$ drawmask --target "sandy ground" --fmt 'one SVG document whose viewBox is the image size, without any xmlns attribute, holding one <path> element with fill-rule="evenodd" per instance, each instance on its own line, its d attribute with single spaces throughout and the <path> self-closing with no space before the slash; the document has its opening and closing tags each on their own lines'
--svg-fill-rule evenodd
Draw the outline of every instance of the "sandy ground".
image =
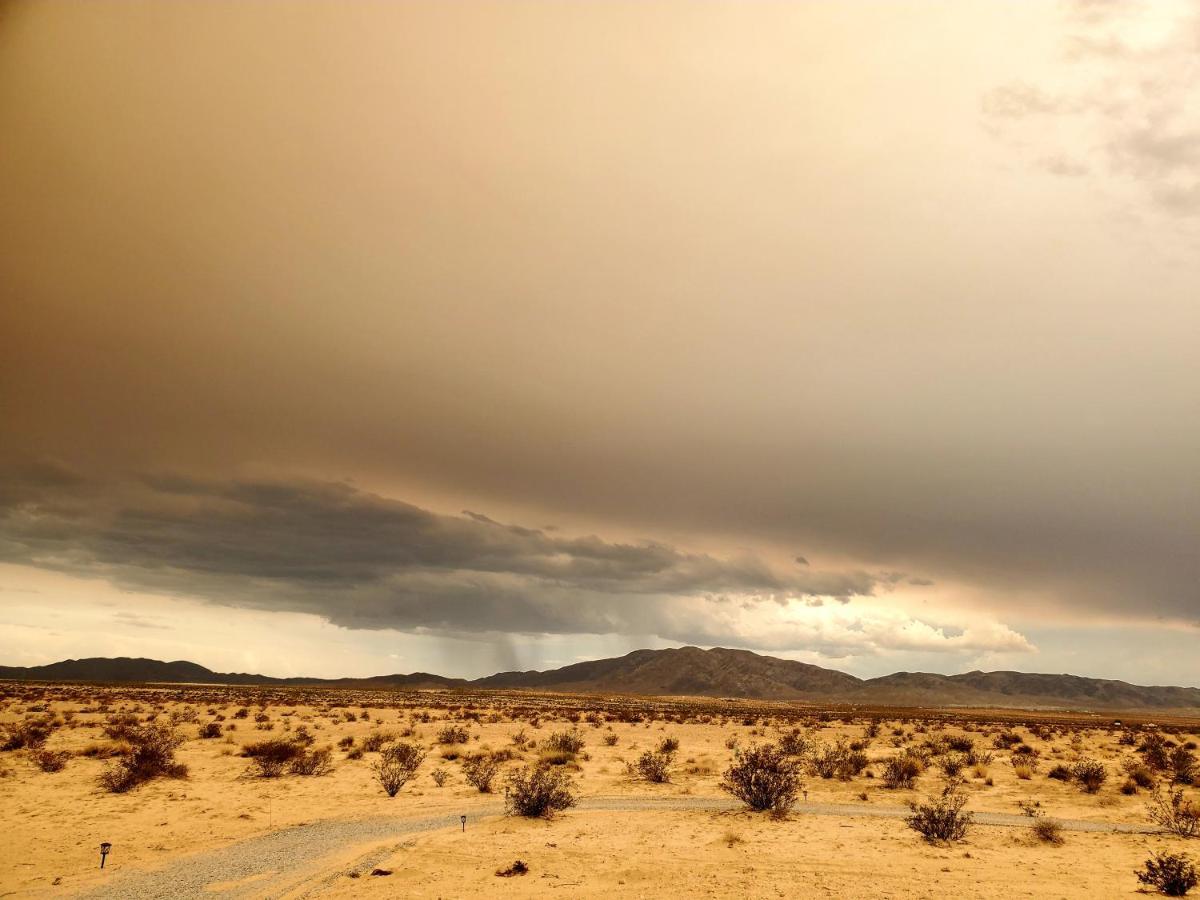
<svg viewBox="0 0 1200 900">
<path fill-rule="evenodd" d="M 671 707 L 682 721 L 619 722 L 595 714 L 599 722 L 570 723 L 560 701 L 455 701 L 409 694 L 385 709 L 376 694 L 362 703 L 342 692 L 303 693 L 293 707 L 285 694 L 236 689 L 147 690 L 10 687 L 0 723 L 48 715 L 62 721 L 45 746 L 78 754 L 90 745 L 112 745 L 101 729 L 117 713 L 192 718 L 176 726 L 189 737 L 176 754 L 190 769 L 186 780 L 156 779 L 126 794 L 109 794 L 96 784 L 105 761 L 76 754 L 59 773 L 41 772 L 24 749 L 0 754 L 0 803 L 7 825 L 5 859 L 0 865 L 0 896 L 184 896 L 198 878 L 198 891 L 228 896 L 597 896 L 1116 897 L 1138 893 L 1133 872 L 1153 850 L 1187 851 L 1200 860 L 1200 843 L 1165 835 L 1069 831 L 1060 847 L 1037 842 L 1025 826 L 977 824 L 962 843 L 933 847 L 891 814 L 942 785 L 942 775 L 932 766 L 911 790 L 890 790 L 866 774 L 845 782 L 806 775 L 807 799 L 784 821 L 732 808 L 718 784 L 733 755 L 728 743 L 744 746 L 778 737 L 786 713 L 766 717 L 688 715 L 686 703 Z M 1135 754 L 1116 727 L 1016 727 L 1041 758 L 1040 771 L 1027 781 L 1017 778 L 1006 750 L 993 748 L 994 737 L 1013 726 L 970 722 L 944 725 L 932 720 L 885 721 L 866 749 L 872 774 L 902 746 L 963 734 L 994 755 L 985 774 L 965 773 L 971 811 L 1020 816 L 1023 801 L 1058 819 L 1146 826 L 1146 793 L 1122 796 L 1120 761 Z M 410 727 L 429 753 L 417 775 L 394 799 L 384 795 L 372 773 L 373 752 L 355 760 L 335 748 L 333 773 L 322 777 L 253 778 L 239 749 L 245 742 L 295 734 L 303 726 L 321 746 Z M 584 803 L 548 822 L 501 816 L 504 772 L 534 762 L 547 735 L 577 727 L 587 746 L 569 770 Z M 495 783 L 497 794 L 480 794 L 442 754 L 512 748 L 519 731 L 526 737 Z M 625 764 L 670 735 L 680 741 L 670 784 L 652 784 L 629 777 Z M 1110 778 L 1096 795 L 1045 777 L 1050 766 L 1082 756 L 1103 761 Z M 820 742 L 864 738 L 865 722 L 795 719 Z M 447 749 L 435 741 L 447 719 L 468 725 L 471 741 Z M 847 804 L 879 815 L 805 814 L 806 805 Z M 237 728 L 217 739 L 196 738 L 198 724 L 218 719 Z M 494 874 L 520 858 L 529 873 L 505 878 Z M 114 845 L 104 872 L 98 869 L 100 841 Z M 1174 740 L 1196 739 L 1189 722 Z M 431 776 L 439 768 L 448 774 L 443 788 Z M 465 832 L 456 820 L 469 812 Z"/>
</svg>

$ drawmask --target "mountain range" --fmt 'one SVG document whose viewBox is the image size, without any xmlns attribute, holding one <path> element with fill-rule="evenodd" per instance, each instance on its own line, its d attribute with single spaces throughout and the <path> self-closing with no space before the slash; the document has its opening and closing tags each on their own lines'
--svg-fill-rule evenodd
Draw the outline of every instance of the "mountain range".
<svg viewBox="0 0 1200 900">
<path fill-rule="evenodd" d="M 0 666 L 0 679 L 34 681 L 200 683 L 234 685 L 280 685 L 426 689 L 469 688 L 538 690 L 559 692 L 620 693 L 657 696 L 683 695 L 783 701 L 827 701 L 869 705 L 1055 708 L 1079 710 L 1120 709 L 1200 710 L 1200 688 L 1140 685 L 1064 674 L 1035 674 L 1010 671 L 972 672 L 956 675 L 902 672 L 868 680 L 814 665 L 734 649 L 685 647 L 676 649 L 640 650 L 618 657 L 585 662 L 545 671 L 503 672 L 473 680 L 418 673 L 340 679 L 280 678 L 248 673 L 218 673 L 190 661 L 165 662 L 139 658 L 90 658 L 29 667 Z"/>
</svg>

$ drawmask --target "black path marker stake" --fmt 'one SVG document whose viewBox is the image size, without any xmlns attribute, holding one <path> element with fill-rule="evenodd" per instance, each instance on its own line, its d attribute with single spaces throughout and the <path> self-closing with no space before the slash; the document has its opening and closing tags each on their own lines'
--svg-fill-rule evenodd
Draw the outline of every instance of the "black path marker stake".
<svg viewBox="0 0 1200 900">
<path fill-rule="evenodd" d="M 805 790 L 803 792 L 805 804 L 806 803 L 808 802 L 808 792 L 809 791 Z"/>
<path fill-rule="evenodd" d="M 462 830 L 465 834 L 465 824 L 467 819 L 467 815 L 461 815 L 460 818 L 462 825 Z"/>
<path fill-rule="evenodd" d="M 101 860 L 100 867 L 102 870 L 105 866 L 106 858 L 111 849 L 112 844 L 109 842 L 102 842 L 100 845 L 100 850 Z"/>
</svg>

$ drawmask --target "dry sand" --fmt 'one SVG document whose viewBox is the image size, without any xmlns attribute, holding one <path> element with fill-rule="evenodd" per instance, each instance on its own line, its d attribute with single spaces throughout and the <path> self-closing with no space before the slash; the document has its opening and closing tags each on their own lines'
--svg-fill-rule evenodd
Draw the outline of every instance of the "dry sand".
<svg viewBox="0 0 1200 900">
<path fill-rule="evenodd" d="M 1137 894 L 1135 870 L 1153 850 L 1200 852 L 1200 843 L 1162 834 L 1067 831 L 1061 847 L 1038 842 L 1023 822 L 1020 803 L 1038 803 L 1045 814 L 1062 820 L 1147 827 L 1146 794 L 1122 796 L 1120 764 L 1135 748 L 1119 743 L 1122 727 L 1050 725 L 1050 730 L 1017 728 L 1041 758 L 1040 771 L 1027 781 L 1017 778 L 1006 750 L 992 749 L 995 735 L 1012 726 L 965 720 L 945 725 L 936 716 L 884 721 L 866 751 L 875 775 L 897 748 L 961 734 L 995 755 L 984 777 L 966 772 L 970 809 L 983 814 L 962 843 L 931 846 L 897 817 L 908 800 L 923 798 L 943 782 L 935 766 L 918 778 L 916 790 L 888 790 L 877 776 L 843 782 L 806 775 L 808 797 L 783 821 L 740 810 L 718 786 L 736 740 L 740 747 L 778 737 L 790 718 L 822 742 L 863 738 L 866 721 L 798 719 L 812 712 L 792 706 L 764 707 L 745 725 L 748 706 L 707 721 L 714 704 L 664 703 L 656 711 L 685 721 L 613 722 L 630 705 L 561 698 L 474 696 L 191 688 L 147 689 L 10 686 L 0 721 L 70 714 L 46 746 L 78 753 L 91 744 L 110 745 L 101 731 L 110 714 L 216 719 L 237 729 L 216 739 L 198 739 L 196 721 L 177 724 L 189 738 L 177 755 L 190 769 L 186 780 L 157 779 L 125 794 L 109 794 L 96 785 L 105 761 L 74 755 L 60 773 L 41 772 L 24 749 L 0 754 L 0 804 L 8 826 L 0 889 L 2 896 L 306 896 L 502 896 L 1001 897 L 1117 897 Z M 293 735 L 303 726 L 322 747 L 350 735 L 359 744 L 371 731 L 410 728 L 430 753 L 415 778 L 394 798 L 387 798 L 372 775 L 372 752 L 356 760 L 335 749 L 333 773 L 322 777 L 253 778 L 239 748 L 248 741 Z M 577 726 L 587 745 L 571 770 L 582 804 L 549 821 L 502 817 L 504 772 L 534 761 L 547 734 Z M 434 739 L 447 718 L 467 723 L 472 739 L 449 752 L 510 749 L 518 731 L 530 738 L 502 768 L 495 794 L 479 794 Z M 680 741 L 670 784 L 652 784 L 629 777 L 625 764 L 669 735 Z M 1110 778 L 1096 795 L 1045 776 L 1050 767 L 1082 756 L 1103 761 Z M 528 874 L 500 878 L 494 873 L 521 859 Z M 599 724 L 567 720 L 588 709 L 602 711 Z M 105 871 L 98 870 L 100 841 L 114 844 Z M 1180 724 L 1179 742 L 1195 739 L 1195 723 Z M 272 730 L 255 727 L 261 700 Z M 449 773 L 444 787 L 437 787 L 430 774 L 439 768 Z M 251 708 L 247 719 L 233 718 L 243 704 Z M 456 817 L 469 814 L 465 832 Z"/>
</svg>

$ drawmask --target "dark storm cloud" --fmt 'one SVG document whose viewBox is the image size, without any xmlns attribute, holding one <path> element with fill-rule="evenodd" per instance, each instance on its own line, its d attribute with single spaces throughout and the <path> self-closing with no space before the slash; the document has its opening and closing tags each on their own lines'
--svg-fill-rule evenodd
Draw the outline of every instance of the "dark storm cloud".
<svg viewBox="0 0 1200 900">
<path fill-rule="evenodd" d="M 360 628 L 432 629 L 445 632 L 516 631 L 669 633 L 656 606 L 676 598 L 742 596 L 758 601 L 849 597 L 871 592 L 874 581 L 869 575 L 817 573 L 779 576 L 757 559 L 724 560 L 655 543 L 611 543 L 594 536 L 553 538 L 541 530 L 500 523 L 484 515 L 446 516 L 361 491 L 347 484 L 267 480 L 222 482 L 171 476 L 114 484 L 81 481 L 51 467 L 6 471 L 4 503 L 0 508 L 0 560 L 111 580 L 134 589 L 200 595 L 216 602 L 317 613 L 335 623 Z"/>
</svg>

